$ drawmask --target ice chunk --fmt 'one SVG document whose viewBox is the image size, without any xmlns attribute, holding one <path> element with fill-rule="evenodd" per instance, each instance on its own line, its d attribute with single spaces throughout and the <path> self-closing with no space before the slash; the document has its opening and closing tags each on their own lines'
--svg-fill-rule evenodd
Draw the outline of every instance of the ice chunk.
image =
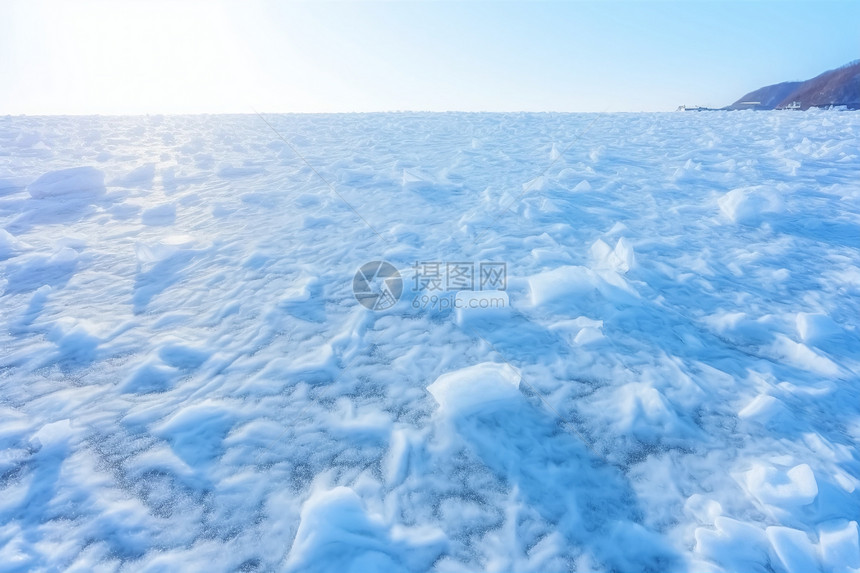
<svg viewBox="0 0 860 573">
<path fill-rule="evenodd" d="M 738 416 L 743 419 L 750 419 L 761 423 L 765 423 L 786 410 L 782 402 L 778 399 L 767 394 L 760 394 L 747 404 L 744 408 L 739 411 Z"/>
<path fill-rule="evenodd" d="M 200 467 L 210 462 L 219 455 L 222 449 L 222 442 L 236 419 L 236 414 L 228 405 L 211 400 L 183 407 L 154 428 L 154 434 L 162 437 L 169 441 L 174 451 L 184 462 L 193 467 Z"/>
<path fill-rule="evenodd" d="M 812 503 L 818 495 L 818 486 L 813 472 L 808 464 L 801 464 L 794 467 L 785 472 L 780 471 L 773 467 L 758 463 L 746 473 L 746 485 L 749 491 L 762 503 L 783 507 L 803 506 Z"/>
<path fill-rule="evenodd" d="M 577 170 L 567 167 L 568 168 L 561 169 L 555 177 L 555 180 L 562 186 L 566 188 L 570 188 L 582 180 L 582 170 Z"/>
<path fill-rule="evenodd" d="M 36 199 L 43 199 L 55 197 L 83 196 L 90 197 L 98 197 L 105 194 L 104 176 L 103 172 L 93 167 L 75 167 L 46 173 L 28 186 L 28 190 L 31 196 Z"/>
<path fill-rule="evenodd" d="M 592 245 L 590 251 L 596 269 L 610 269 L 621 273 L 625 273 L 635 266 L 635 257 L 633 248 L 627 240 L 622 237 L 618 239 L 615 248 L 613 249 L 603 241 L 599 239 Z"/>
<path fill-rule="evenodd" d="M 401 183 L 404 189 L 414 192 L 420 192 L 431 191 L 434 187 L 434 181 L 432 176 L 415 169 L 409 170 L 403 168 Z M 374 175 L 371 169 L 366 175 L 367 179 L 372 179 Z"/>
<path fill-rule="evenodd" d="M 635 256 L 633 247 L 624 237 L 620 237 L 617 242 L 613 253 L 617 261 L 616 269 L 620 272 L 626 272 L 635 266 Z"/>
<path fill-rule="evenodd" d="M 750 524 L 723 516 L 715 517 L 714 523 L 715 529 L 700 527 L 695 530 L 696 552 L 721 565 L 728 571 L 765 571 L 769 569 L 770 560 L 767 549 L 768 543 L 762 530 Z"/>
<path fill-rule="evenodd" d="M 623 223 L 619 221 L 619 222 L 614 223 L 610 230 L 606 232 L 605 236 L 614 236 L 629 230 L 629 228 Z"/>
<path fill-rule="evenodd" d="M 766 534 L 779 558 L 788 572 L 807 573 L 813 573 L 821 570 L 817 560 L 815 548 L 806 533 L 793 528 L 778 526 L 774 526 L 766 528 Z"/>
<path fill-rule="evenodd" d="M 819 354 L 804 344 L 797 343 L 785 336 L 780 334 L 774 334 L 774 341 L 769 350 L 788 363 L 796 367 L 823 375 L 834 376 L 838 374 L 840 370 L 836 363 L 825 356 Z"/>
<path fill-rule="evenodd" d="M 44 425 L 34 434 L 30 440 L 31 445 L 37 448 L 48 448 L 53 449 L 65 445 L 73 435 L 73 431 L 70 419 L 65 419 Z"/>
<path fill-rule="evenodd" d="M 607 268 L 593 270 L 582 266 L 563 266 L 534 275 L 528 278 L 532 304 L 536 307 L 552 303 L 567 306 L 573 303 L 578 299 L 585 299 L 596 292 L 614 302 L 629 303 L 639 298 L 638 294 L 628 281 L 615 270 Z"/>
<path fill-rule="evenodd" d="M 606 410 L 614 420 L 614 424 L 618 431 L 627 434 L 632 434 L 644 442 L 653 443 L 664 437 L 675 437 L 680 432 L 684 433 L 684 425 L 678 417 L 672 405 L 658 389 L 646 383 L 630 383 L 625 385 L 613 394 L 612 401 L 606 404 Z"/>
<path fill-rule="evenodd" d="M 860 541 L 858 541 L 858 522 L 841 519 L 821 523 L 818 528 L 822 561 L 827 571 L 841 572 L 860 569 Z"/>
<path fill-rule="evenodd" d="M 520 375 L 508 364 L 486 362 L 441 375 L 427 388 L 440 407 L 440 412 L 449 416 L 464 415 L 498 401 L 515 400 L 521 397 L 519 389 Z"/>
<path fill-rule="evenodd" d="M 577 334 L 574 338 L 574 343 L 578 345 L 586 345 L 594 343 L 604 339 L 605 337 L 601 329 L 592 327 L 585 327 L 577 333 Z"/>
<path fill-rule="evenodd" d="M 590 250 L 591 257 L 595 264 L 600 266 L 607 265 L 610 258 L 613 254 L 612 248 L 602 240 L 600 238 L 591 245 Z"/>
<path fill-rule="evenodd" d="M 532 276 L 528 280 L 531 293 L 531 301 L 534 306 L 539 306 L 563 297 L 583 295 L 595 290 L 595 275 L 590 269 L 580 266 L 564 266 Z"/>
<path fill-rule="evenodd" d="M 723 214 L 733 222 L 748 225 L 753 225 L 760 222 L 762 213 L 776 213 L 783 210 L 781 197 L 775 191 L 756 186 L 756 187 L 739 188 L 728 192 L 717 201 Z"/>
<path fill-rule="evenodd" d="M 582 316 L 575 319 L 558 321 L 549 326 L 549 330 L 561 332 L 571 345 L 586 345 L 596 342 L 605 338 L 602 331 L 603 325 L 603 321 L 590 319 L 586 317 Z"/>
<path fill-rule="evenodd" d="M 531 192 L 540 191 L 546 190 L 549 185 L 548 177 L 542 175 L 528 181 L 522 185 L 523 193 Z M 507 202 L 503 202 L 503 204 L 507 205 Z"/>
<path fill-rule="evenodd" d="M 315 294 L 319 289 L 320 282 L 317 276 L 303 276 L 295 281 L 291 286 L 285 289 L 279 304 L 283 306 L 291 306 L 300 303 L 304 303 L 310 301 Z"/>
<path fill-rule="evenodd" d="M 402 527 L 387 524 L 382 517 L 367 512 L 355 491 L 346 487 L 337 487 L 328 491 L 316 492 L 302 505 L 301 520 L 285 565 L 285 571 L 363 573 L 383 573 L 391 571 L 428 570 L 448 544 L 444 535 L 439 529 L 425 528 L 408 530 Z"/>
<path fill-rule="evenodd" d="M 693 162 L 691 158 L 685 162 L 684 166 L 676 168 L 670 179 L 676 182 L 680 182 L 693 180 L 701 176 L 702 164 Z"/>
<path fill-rule="evenodd" d="M 684 511 L 694 516 L 697 521 L 704 524 L 713 524 L 716 519 L 721 516 L 723 511 L 720 503 L 701 494 L 694 494 L 686 500 L 684 507 Z"/>
<path fill-rule="evenodd" d="M 572 192 L 587 192 L 592 190 L 591 184 L 586 180 L 582 180 L 573 187 Z"/>
<path fill-rule="evenodd" d="M 840 329 L 836 323 L 827 315 L 823 313 L 805 313 L 801 312 L 796 315 L 796 326 L 798 334 L 803 341 L 810 344 L 814 344 L 826 339 L 831 336 L 839 333 Z"/>
</svg>

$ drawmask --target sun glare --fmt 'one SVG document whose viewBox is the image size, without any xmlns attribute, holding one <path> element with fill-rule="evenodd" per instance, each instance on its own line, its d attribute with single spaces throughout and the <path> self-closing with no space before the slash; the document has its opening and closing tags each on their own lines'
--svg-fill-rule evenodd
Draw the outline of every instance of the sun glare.
<svg viewBox="0 0 860 573">
<path fill-rule="evenodd" d="M 167 113 L 216 112 L 248 106 L 244 91 L 254 70 L 244 60 L 227 17 L 217 6 L 207 9 L 188 3 L 149 2 L 143 3 L 76 2 L 51 4 L 49 9 L 42 4 L 29 10 L 19 6 L 19 18 L 30 25 L 20 25 L 17 33 L 25 35 L 23 49 L 32 48 L 41 60 L 43 73 L 31 80 L 29 85 L 21 86 L 23 101 L 44 100 L 63 94 L 64 107 L 78 113 L 143 113 L 157 111 Z"/>
</svg>

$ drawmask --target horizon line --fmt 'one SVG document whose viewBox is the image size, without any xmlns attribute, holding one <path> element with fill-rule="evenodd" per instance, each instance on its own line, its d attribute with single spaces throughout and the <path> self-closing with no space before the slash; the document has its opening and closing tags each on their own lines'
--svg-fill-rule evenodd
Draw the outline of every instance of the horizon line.
<svg viewBox="0 0 860 573">
<path fill-rule="evenodd" d="M 204 111 L 196 112 L 136 112 L 124 113 L 120 112 L 54 113 L 0 113 L 0 117 L 4 118 L 23 117 L 37 118 L 46 117 L 124 117 L 181 116 L 240 116 L 247 115 L 251 116 L 260 115 L 335 115 L 410 114 L 580 114 L 642 114 L 675 113 L 679 110 L 623 110 L 585 111 L 563 110 L 413 110 L 401 110 L 347 111 L 259 111 L 236 112 L 228 111 L 210 112 Z M 722 108 L 710 108 L 709 111 L 747 111 L 745 110 L 726 110 Z"/>
</svg>

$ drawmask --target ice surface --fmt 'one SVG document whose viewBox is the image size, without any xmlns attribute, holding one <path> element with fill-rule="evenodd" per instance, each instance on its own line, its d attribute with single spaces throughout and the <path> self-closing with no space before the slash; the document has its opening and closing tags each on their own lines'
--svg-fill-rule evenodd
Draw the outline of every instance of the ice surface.
<svg viewBox="0 0 860 573">
<path fill-rule="evenodd" d="M 860 567 L 860 454 L 860 324 L 860 115 L 812 110 L 804 113 L 612 114 L 375 114 L 271 116 L 269 120 L 310 166 L 257 116 L 0 117 L 0 571 L 771 571 L 857 571 Z M 378 313 L 362 307 L 351 292 L 356 269 L 377 259 L 390 261 L 403 275 L 403 299 Z M 476 287 L 414 291 L 414 264 L 475 263 Z M 506 263 L 505 286 L 478 285 L 480 262 Z M 421 293 L 449 297 L 446 308 L 412 304 Z M 498 296 L 503 306 L 483 309 L 480 302 Z"/>
</svg>

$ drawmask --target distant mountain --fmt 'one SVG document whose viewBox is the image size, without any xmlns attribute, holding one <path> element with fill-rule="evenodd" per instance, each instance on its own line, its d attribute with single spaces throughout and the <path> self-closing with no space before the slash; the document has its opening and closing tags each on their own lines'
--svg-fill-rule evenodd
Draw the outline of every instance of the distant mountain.
<svg viewBox="0 0 860 573">
<path fill-rule="evenodd" d="M 727 109 L 761 109 L 766 110 L 775 108 L 783 101 L 800 88 L 805 83 L 800 81 L 786 82 L 763 87 L 749 93 L 733 104 L 727 107 Z"/>
<path fill-rule="evenodd" d="M 846 106 L 851 109 L 860 109 L 860 59 L 841 67 L 825 72 L 814 78 L 804 81 L 785 82 L 760 88 L 747 94 L 726 108 L 731 110 L 744 109 L 756 109 L 765 110 L 787 108 L 795 102 L 799 102 L 799 108 L 804 110 L 811 107 Z"/>
</svg>

